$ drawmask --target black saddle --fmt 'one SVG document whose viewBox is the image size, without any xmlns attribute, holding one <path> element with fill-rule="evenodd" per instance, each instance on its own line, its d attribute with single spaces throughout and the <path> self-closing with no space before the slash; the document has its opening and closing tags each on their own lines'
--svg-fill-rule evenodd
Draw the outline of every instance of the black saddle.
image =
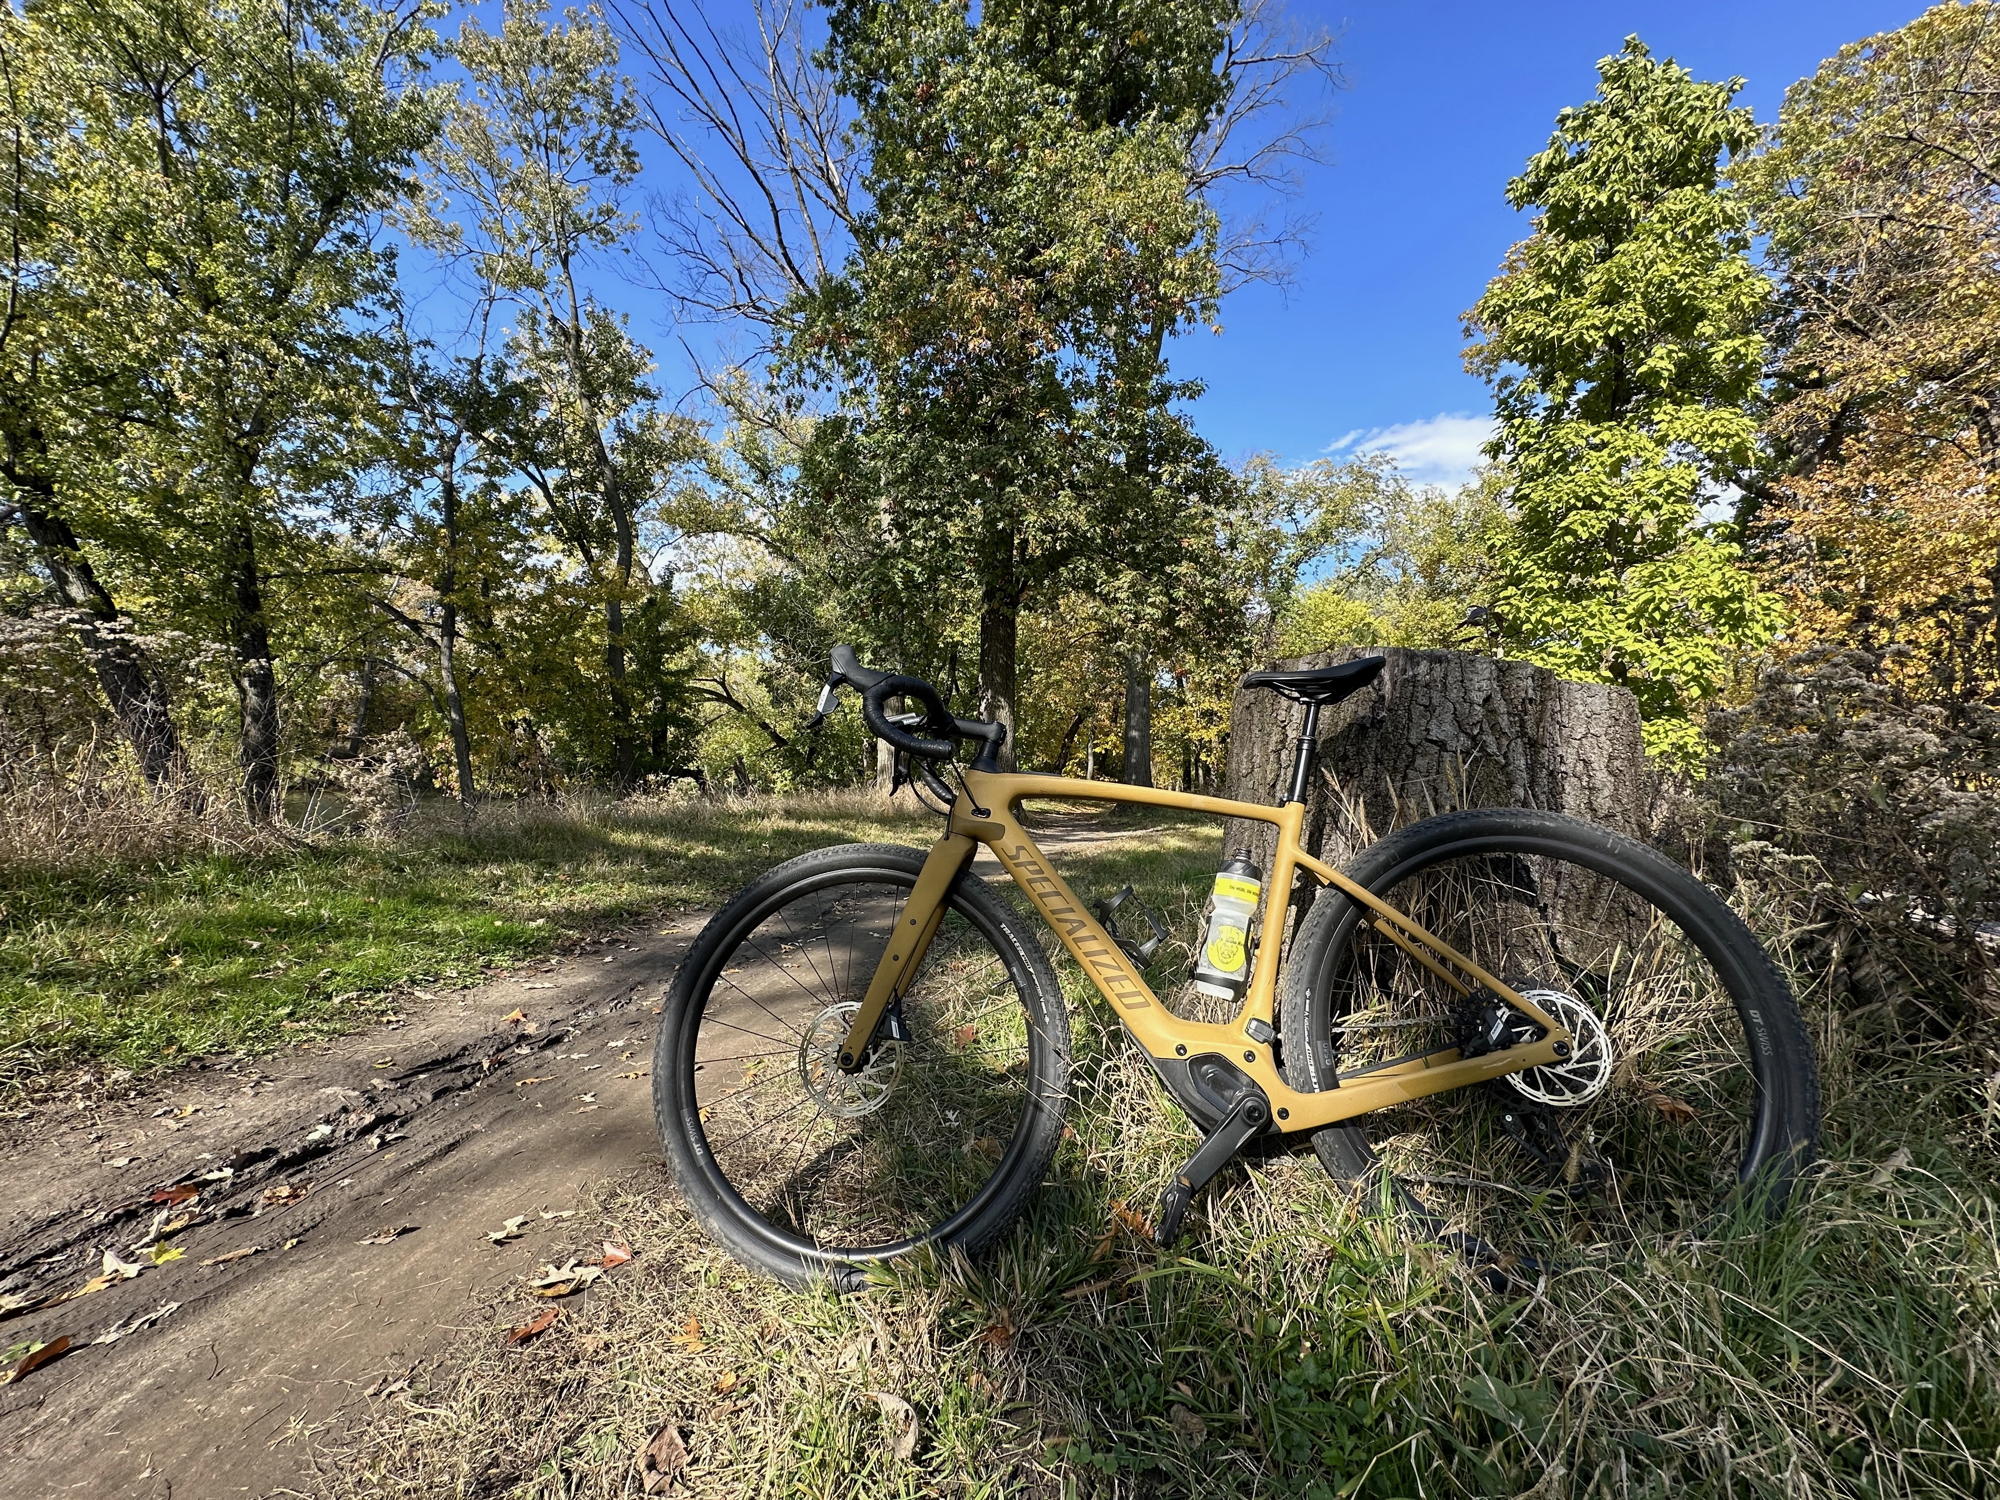
<svg viewBox="0 0 2000 1500">
<path fill-rule="evenodd" d="M 1299 703 L 1331 705 L 1364 688 L 1380 674 L 1386 663 L 1384 657 L 1372 657 L 1326 667 L 1292 671 L 1269 670 L 1250 673 L 1242 681 L 1242 686 L 1248 688 L 1267 688 Z"/>
</svg>

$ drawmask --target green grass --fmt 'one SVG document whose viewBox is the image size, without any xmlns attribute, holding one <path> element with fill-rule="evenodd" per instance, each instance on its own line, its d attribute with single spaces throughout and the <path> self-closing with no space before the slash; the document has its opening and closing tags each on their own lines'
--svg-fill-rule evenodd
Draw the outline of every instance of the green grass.
<svg viewBox="0 0 2000 1500">
<path fill-rule="evenodd" d="M 595 810 L 503 811 L 389 842 L 354 840 L 294 846 L 253 854 L 200 854 L 166 860 L 0 866 L 0 1090 L 17 1090 L 62 1069 L 145 1071 L 193 1056 L 247 1051 L 353 1028 L 386 1011 L 401 988 L 473 984 L 489 971 L 649 914 L 718 903 L 758 869 L 811 848 L 852 838 L 922 843 L 936 821 L 849 797 L 802 797 L 705 806 L 622 805 Z"/>
<path fill-rule="evenodd" d="M 1135 1233 L 1122 1205 L 1149 1217 L 1161 1184 L 1196 1141 L 1142 1062 L 1064 973 L 1077 1021 L 1071 1127 L 1046 1191 L 997 1251 L 979 1262 L 911 1260 L 856 1296 L 787 1292 L 745 1271 L 706 1242 L 657 1173 L 607 1187 L 576 1239 L 626 1238 L 639 1258 L 566 1306 L 557 1325 L 524 1349 L 503 1349 L 499 1334 L 534 1309 L 524 1295 L 466 1340 L 407 1402 L 390 1405 L 322 1483 L 328 1495 L 606 1497 L 639 1492 L 635 1455 L 671 1424 L 691 1456 L 673 1494 L 866 1500 L 1010 1497 L 1683 1497 L 1964 1497 L 2000 1493 L 2000 1232 L 1990 1122 L 1979 1124 L 1977 1082 L 1990 1067 L 1972 1048 L 1903 1055 L 1860 1044 L 1841 1016 L 1815 1011 L 1829 1102 L 1827 1166 L 1783 1225 L 1566 1269 L 1516 1293 L 1489 1292 L 1450 1254 L 1406 1241 L 1400 1223 L 1355 1205 L 1305 1151 L 1279 1151 L 1217 1181 L 1178 1253 L 1162 1254 Z M 1156 907 L 1185 919 L 1215 855 L 1214 836 L 1177 825 L 1063 863 L 1087 900 L 1128 880 Z"/>
</svg>

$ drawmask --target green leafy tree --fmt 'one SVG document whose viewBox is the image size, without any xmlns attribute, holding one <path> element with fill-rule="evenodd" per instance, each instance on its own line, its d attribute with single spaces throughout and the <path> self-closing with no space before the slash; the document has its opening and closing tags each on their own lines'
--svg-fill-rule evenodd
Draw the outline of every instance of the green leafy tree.
<svg viewBox="0 0 2000 1500">
<path fill-rule="evenodd" d="M 618 44 L 593 6 L 551 22 L 542 0 L 511 0 L 495 33 L 468 19 L 455 46 L 472 88 L 451 115 L 435 165 L 439 194 L 426 227 L 438 242 L 469 244 L 488 296 L 511 305 L 518 319 L 506 352 L 509 377 L 532 395 L 524 420 L 493 438 L 600 606 L 602 618 L 600 690 L 605 711 L 573 727 L 602 719 L 608 730 L 604 767 L 625 786 L 669 760 L 668 743 L 686 723 L 674 662 L 685 646 L 663 561 L 662 507 L 679 469 L 702 458 L 704 444 L 691 422 L 660 409 L 647 355 L 620 316 L 595 297 L 586 280 L 594 262 L 623 244 L 634 224 L 617 200 L 639 168 L 631 137 L 637 109 L 630 84 L 618 71 Z M 468 225 L 444 217 L 462 205 Z"/>
<path fill-rule="evenodd" d="M 787 352 L 798 367 L 837 386 L 843 410 L 817 427 L 807 480 L 827 489 L 845 487 L 879 508 L 880 598 L 922 600 L 978 619 L 978 685 L 983 711 L 1011 725 L 1015 717 L 1021 612 L 1072 590 L 1096 592 L 1164 574 L 1186 537 L 1203 532 L 1207 452 L 1169 405 L 1173 392 L 1159 349 L 1165 331 L 1211 313 L 1217 286 L 1214 214 L 1188 194 L 1185 138 L 1222 100 L 1216 63 L 1233 7 L 1125 3 L 1084 24 L 1033 3 L 987 7 L 977 16 L 937 0 L 858 1 L 830 6 L 828 60 L 867 146 L 866 208 L 853 217 L 854 252 L 844 270 L 806 292 Z"/>
<path fill-rule="evenodd" d="M 1513 523 L 1498 559 L 1497 614 L 1510 650 L 1571 677 L 1622 684 L 1638 695 L 1652 751 L 1686 757 L 1699 746 L 1691 714 L 1724 687 L 1740 654 L 1768 642 L 1780 624 L 1779 606 L 1746 569 L 1734 525 L 1715 518 L 1730 484 L 1755 461 L 1767 283 L 1750 261 L 1746 210 L 1736 194 L 1717 183 L 1718 162 L 1745 150 L 1756 137 L 1750 112 L 1731 104 L 1741 81 L 1701 83 L 1633 38 L 1599 65 L 1600 87 L 1593 101 L 1561 113 L 1549 144 L 1507 188 L 1515 208 L 1537 210 L 1534 225 L 1469 315 L 1469 367 L 1493 382 L 1500 431 L 1490 451 L 1507 469 Z"/>
<path fill-rule="evenodd" d="M 134 398 L 129 372 L 92 345 L 117 324 L 116 307 L 80 270 L 61 215 L 66 193 L 84 166 L 78 141 L 85 76 L 48 25 L 11 9 L 0 17 L 0 309 L 0 531 L 18 527 L 47 589 L 31 584 L 24 598 L 48 597 L 66 616 L 147 784 L 184 800 L 198 797 L 164 675 L 140 638 L 135 620 L 118 602 L 77 525 L 88 527 L 93 508 L 78 486 L 80 459 L 109 450 L 116 440 L 116 413 Z"/>
<path fill-rule="evenodd" d="M 272 563 L 320 523 L 364 440 L 375 342 L 360 318 L 387 292 L 387 258 L 373 237 L 373 218 L 403 195 L 414 158 L 436 131 L 436 108 L 420 80 L 434 49 L 422 9 L 377 9 L 359 0 L 260 1 L 222 8 L 181 0 L 39 0 L 24 12 L 67 58 L 76 96 L 68 170 L 58 178 L 51 218 L 62 230 L 55 254 L 93 314 L 74 331 L 86 354 L 103 362 L 107 390 L 122 382 L 118 449 L 95 455 L 96 529 L 137 560 L 165 603 L 221 637 L 231 656 L 246 807 L 258 818 L 277 814 L 282 747 Z M 279 572 L 301 576 L 319 561 L 311 547 Z"/>
</svg>

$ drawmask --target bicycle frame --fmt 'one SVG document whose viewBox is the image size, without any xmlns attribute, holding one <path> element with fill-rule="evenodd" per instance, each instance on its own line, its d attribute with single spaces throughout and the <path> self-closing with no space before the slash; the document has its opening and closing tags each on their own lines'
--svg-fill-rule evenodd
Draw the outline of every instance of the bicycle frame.
<svg viewBox="0 0 2000 1500">
<path fill-rule="evenodd" d="M 981 842 L 987 845 L 1143 1049 L 1158 1062 L 1174 1064 L 1212 1054 L 1224 1058 L 1262 1088 L 1280 1131 L 1312 1130 L 1392 1105 L 1560 1060 L 1571 1035 L 1544 1011 L 1411 919 L 1299 847 L 1306 807 L 1297 800 L 1274 807 L 1124 784 L 1042 775 L 968 770 L 944 834 L 930 851 L 843 1044 L 843 1067 L 865 1053 L 888 1006 L 913 981 L 942 917 L 946 899 Z M 1017 818 L 1018 803 L 1030 797 L 1040 800 L 1122 802 L 1274 824 L 1278 834 L 1252 973 L 1238 1014 L 1225 1025 L 1180 1019 L 1162 1004 L 1129 959 L 1053 868 Z M 1366 907 L 1372 926 L 1462 995 L 1482 988 L 1547 1029 L 1542 1038 L 1470 1058 L 1451 1048 L 1375 1066 L 1338 1078 L 1338 1086 L 1310 1094 L 1291 1089 L 1277 1070 L 1271 1047 L 1258 1041 L 1249 1028 L 1259 1021 L 1276 1036 L 1275 1000 L 1285 924 L 1295 880 L 1301 871 Z"/>
</svg>

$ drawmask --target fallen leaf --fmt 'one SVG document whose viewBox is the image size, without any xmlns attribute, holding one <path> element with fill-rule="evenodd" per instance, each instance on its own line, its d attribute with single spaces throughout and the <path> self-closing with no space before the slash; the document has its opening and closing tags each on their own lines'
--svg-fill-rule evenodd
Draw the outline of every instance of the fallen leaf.
<svg viewBox="0 0 2000 1500">
<path fill-rule="evenodd" d="M 681 1331 L 669 1336 L 671 1341 L 681 1347 L 685 1353 L 696 1354 L 703 1352 L 707 1347 L 699 1320 L 691 1316 L 683 1326 Z"/>
<path fill-rule="evenodd" d="M 1657 1091 L 1648 1096 L 1648 1102 L 1652 1104 L 1662 1117 L 1677 1123 L 1685 1123 L 1698 1118 L 1695 1107 Z"/>
<path fill-rule="evenodd" d="M 645 1071 L 636 1071 L 621 1072 L 615 1076 L 620 1079 L 639 1079 L 647 1076 Z"/>
<path fill-rule="evenodd" d="M 102 1264 L 102 1275 L 113 1280 L 122 1279 L 133 1279 L 140 1275 L 145 1268 L 140 1264 L 122 1260 L 115 1252 L 108 1250 L 103 1253 Z"/>
<path fill-rule="evenodd" d="M 715 1394 L 727 1394 L 734 1390 L 739 1383 L 739 1377 L 736 1371 L 728 1370 L 717 1376 L 712 1384 L 712 1389 Z"/>
<path fill-rule="evenodd" d="M 517 1080 L 514 1086 L 518 1088 L 529 1086 L 552 1080 L 550 1076 L 539 1076 Z"/>
<path fill-rule="evenodd" d="M 596 1093 L 586 1093 L 576 1096 L 579 1101 L 583 1103 L 592 1103 L 596 1102 Z"/>
<path fill-rule="evenodd" d="M 497 1244 L 504 1243 L 524 1235 L 527 1220 L 525 1215 L 511 1217 L 505 1221 L 499 1230 L 487 1232 L 485 1237 L 491 1242 Z"/>
<path fill-rule="evenodd" d="M 62 1357 L 69 1351 L 72 1342 L 66 1335 L 48 1343 L 36 1343 L 26 1347 L 26 1351 L 6 1370 L 0 1373 L 0 1386 L 11 1384 Z M 8 1351 L 10 1356 L 23 1346 L 18 1346 Z"/>
<path fill-rule="evenodd" d="M 361 1245 L 385 1245 L 406 1234 L 414 1231 L 420 1227 L 411 1224 L 383 1228 L 376 1234 L 358 1241 Z"/>
<path fill-rule="evenodd" d="M 969 1046 L 977 1039 L 978 1031 L 977 1025 L 968 1023 L 955 1028 L 951 1035 L 955 1045 L 961 1048 Z"/>
<path fill-rule="evenodd" d="M 567 1219 L 575 1216 L 576 1210 L 557 1211 L 539 1210 L 539 1217 L 544 1220 L 554 1220 Z"/>
<path fill-rule="evenodd" d="M 91 1341 L 94 1346 L 114 1343 L 126 1335 L 170 1316 L 182 1304 L 178 1302 L 169 1302 L 163 1304 L 150 1313 L 142 1314 L 114 1326 Z"/>
<path fill-rule="evenodd" d="M 892 1434 L 892 1453 L 897 1462 L 907 1461 L 913 1454 L 918 1438 L 918 1423 L 914 1408 L 904 1399 L 886 1392 L 868 1390 L 867 1395 L 877 1403 Z"/>
<path fill-rule="evenodd" d="M 259 1253 L 263 1247 L 256 1245 L 253 1245 L 215 1256 L 201 1262 L 200 1266 L 209 1267 L 237 1261 Z"/>
<path fill-rule="evenodd" d="M 364 1392 L 364 1398 L 378 1398 L 406 1391 L 411 1387 L 408 1376 L 392 1377 L 386 1374 L 381 1377 Z"/>
<path fill-rule="evenodd" d="M 1176 1403 L 1170 1407 L 1169 1421 L 1176 1434 L 1186 1443 L 1197 1444 L 1205 1439 L 1207 1433 L 1206 1422 L 1184 1405 Z"/>
<path fill-rule="evenodd" d="M 174 1247 L 156 1243 L 149 1248 L 150 1258 L 153 1265 L 157 1266 L 185 1257 L 185 1250 L 179 1247 Z"/>
<path fill-rule="evenodd" d="M 501 1024 L 519 1024 L 525 1022 L 528 1018 L 524 1010 L 519 1008 L 502 1018 Z"/>
<path fill-rule="evenodd" d="M 638 1460 L 643 1493 L 651 1495 L 666 1492 L 690 1461 L 688 1451 L 675 1425 L 670 1422 L 659 1428 L 640 1453 Z"/>
<path fill-rule="evenodd" d="M 629 1246 L 613 1241 L 603 1241 L 603 1256 L 599 1264 L 607 1269 L 626 1263 L 635 1258 Z"/>
<path fill-rule="evenodd" d="M 1880 1188 L 1888 1185 L 1896 1173 L 1910 1166 L 1912 1159 L 1911 1153 L 1907 1147 L 1899 1147 L 1885 1158 L 1872 1176 L 1868 1185 L 1872 1188 Z"/>
<path fill-rule="evenodd" d="M 155 1190 L 149 1195 L 149 1201 L 154 1203 L 175 1204 L 185 1202 L 197 1196 L 200 1190 L 195 1183 L 182 1183 Z"/>
<path fill-rule="evenodd" d="M 503 1341 L 506 1346 L 512 1347 L 521 1345 L 537 1337 L 553 1325 L 559 1316 L 561 1309 L 551 1305 L 529 1321 L 509 1330 Z"/>
<path fill-rule="evenodd" d="M 278 1184 L 264 1190 L 260 1202 L 264 1207 L 295 1202 L 306 1196 L 311 1191 L 311 1184 L 307 1182 Z"/>
<path fill-rule="evenodd" d="M 567 1296 L 588 1286 L 604 1274 L 601 1266 L 583 1264 L 571 1259 L 565 1266 L 546 1265 L 528 1285 L 535 1296 L 554 1298 Z"/>
</svg>

